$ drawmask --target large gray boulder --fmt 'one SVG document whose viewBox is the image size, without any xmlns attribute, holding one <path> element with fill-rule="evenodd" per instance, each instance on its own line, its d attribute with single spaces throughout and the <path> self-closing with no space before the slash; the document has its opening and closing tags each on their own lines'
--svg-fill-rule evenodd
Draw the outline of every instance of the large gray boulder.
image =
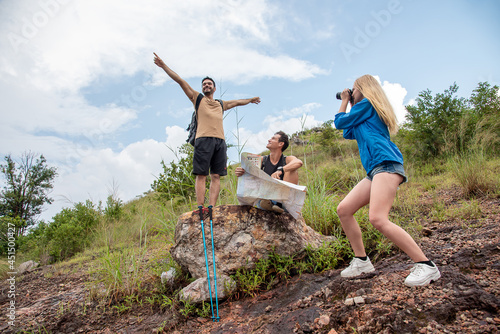
<svg viewBox="0 0 500 334">
<path fill-rule="evenodd" d="M 248 206 L 230 205 L 216 206 L 213 211 L 213 229 L 216 267 L 217 267 L 217 276 L 234 274 L 238 268 L 254 268 L 257 261 L 268 257 L 271 251 L 283 256 L 289 256 L 301 251 L 308 245 L 314 248 L 320 247 L 323 243 L 333 241 L 334 237 L 321 235 L 305 224 L 302 218 L 296 220 L 288 213 L 278 214 Z M 206 268 L 199 213 L 187 212 L 180 216 L 175 231 L 175 244 L 171 250 L 174 260 L 181 266 L 184 271 L 188 271 L 194 278 L 206 278 Z M 211 278 L 213 275 L 213 268 L 210 232 L 210 222 L 207 217 L 204 222 L 207 253 Z"/>
</svg>

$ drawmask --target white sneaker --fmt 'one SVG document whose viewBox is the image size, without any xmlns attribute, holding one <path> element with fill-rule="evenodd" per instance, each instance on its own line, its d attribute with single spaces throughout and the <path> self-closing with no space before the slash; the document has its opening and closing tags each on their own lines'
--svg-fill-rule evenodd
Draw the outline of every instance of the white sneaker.
<svg viewBox="0 0 500 334">
<path fill-rule="evenodd" d="M 364 273 L 369 273 L 375 271 L 375 269 L 372 264 L 369 258 L 368 259 L 364 261 L 360 259 L 355 257 L 350 263 L 350 265 L 345 269 L 341 272 L 341 277 L 348 278 L 355 277 L 360 275 Z"/>
<path fill-rule="evenodd" d="M 441 277 L 440 272 L 436 266 L 432 267 L 426 264 L 416 263 L 412 269 L 410 273 L 405 280 L 405 285 L 412 287 L 415 286 L 424 286 L 432 282 L 437 280 Z"/>
</svg>

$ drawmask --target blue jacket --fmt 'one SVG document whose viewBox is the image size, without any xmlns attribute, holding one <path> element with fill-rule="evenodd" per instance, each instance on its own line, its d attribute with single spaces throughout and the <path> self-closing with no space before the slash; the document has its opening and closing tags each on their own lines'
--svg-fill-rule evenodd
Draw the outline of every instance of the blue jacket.
<svg viewBox="0 0 500 334">
<path fill-rule="evenodd" d="M 365 98 L 353 106 L 349 113 L 336 113 L 334 121 L 336 129 L 343 129 L 343 137 L 346 139 L 352 139 L 357 141 L 360 157 L 365 171 L 369 174 L 374 167 L 383 162 L 388 161 L 398 162 L 403 164 L 403 157 L 400 151 L 394 143 L 390 140 L 390 136 L 388 128 L 378 115 L 375 109 L 368 100 Z"/>
</svg>

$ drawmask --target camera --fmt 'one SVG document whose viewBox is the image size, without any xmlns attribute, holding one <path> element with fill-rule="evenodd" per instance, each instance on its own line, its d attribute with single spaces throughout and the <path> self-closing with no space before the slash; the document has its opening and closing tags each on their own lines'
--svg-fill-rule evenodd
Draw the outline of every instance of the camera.
<svg viewBox="0 0 500 334">
<path fill-rule="evenodd" d="M 342 100 L 341 95 L 342 92 L 338 92 L 336 93 L 336 97 L 338 100 Z M 351 89 L 348 89 L 348 91 L 350 95 L 350 100 L 352 100 L 352 95 L 353 93 Z"/>
</svg>

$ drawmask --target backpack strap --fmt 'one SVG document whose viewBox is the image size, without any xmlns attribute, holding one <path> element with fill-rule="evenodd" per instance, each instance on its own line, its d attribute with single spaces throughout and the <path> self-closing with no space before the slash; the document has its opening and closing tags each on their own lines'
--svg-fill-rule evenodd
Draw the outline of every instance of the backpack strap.
<svg viewBox="0 0 500 334">
<path fill-rule="evenodd" d="M 265 166 L 266 163 L 269 157 L 269 155 L 267 155 L 263 156 L 263 157 L 261 169 L 264 170 Z"/>
<path fill-rule="evenodd" d="M 285 166 L 287 164 L 286 161 L 287 156 L 286 156 L 282 154 L 281 163 L 282 165 L 280 166 Z"/>
<path fill-rule="evenodd" d="M 203 95 L 204 94 L 200 93 L 199 94 L 197 97 L 195 105 L 195 111 L 197 112 L 198 109 L 201 101 L 203 97 Z"/>
<path fill-rule="evenodd" d="M 224 113 L 223 101 L 219 99 L 216 99 L 216 102 L 217 100 L 220 104 L 222 108 L 222 112 Z"/>
<path fill-rule="evenodd" d="M 201 101 L 204 96 L 202 93 L 199 93 L 196 100 L 195 107 L 196 113 L 198 109 Z M 222 112 L 224 112 L 223 101 L 219 99 L 215 99 L 220 103 L 222 110 Z"/>
</svg>

